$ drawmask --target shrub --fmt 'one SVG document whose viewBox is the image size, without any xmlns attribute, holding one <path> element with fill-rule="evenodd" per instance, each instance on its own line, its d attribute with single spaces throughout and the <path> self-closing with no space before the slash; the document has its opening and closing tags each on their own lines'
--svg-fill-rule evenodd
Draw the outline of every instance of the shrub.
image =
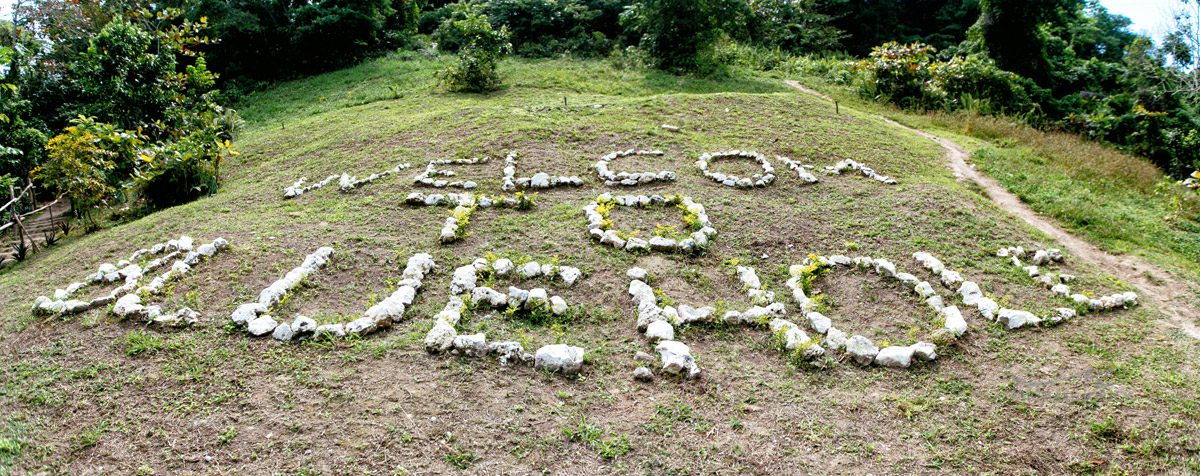
<svg viewBox="0 0 1200 476">
<path fill-rule="evenodd" d="M 486 16 L 479 12 L 479 6 L 471 4 L 460 4 L 452 17 L 446 20 L 440 29 L 449 29 L 462 39 L 462 45 L 459 49 L 457 63 L 449 66 L 438 73 L 439 80 L 446 89 L 457 92 L 484 92 L 498 89 L 502 83 L 496 69 L 498 60 L 511 49 L 507 27 L 493 29 Z"/>
<path fill-rule="evenodd" d="M 196 22 L 181 20 L 182 12 L 171 8 L 160 10 L 137 10 L 109 22 L 87 41 L 87 47 L 66 65 L 78 103 L 63 109 L 85 111 L 98 117 L 82 115 L 45 146 L 49 158 L 34 176 L 70 199 L 77 209 L 88 215 L 91 209 L 108 204 L 126 190 L 136 190 L 151 207 L 173 206 L 216 191 L 221 159 L 234 153 L 230 143 L 241 121 L 234 110 L 217 105 L 216 75 L 209 70 L 205 58 L 194 51 L 195 46 L 211 41 L 198 33 L 206 26 L 203 18 Z"/>
<path fill-rule="evenodd" d="M 136 182 L 140 185 L 141 195 L 152 207 L 160 208 L 184 203 L 216 192 L 218 186 L 219 166 L 225 156 L 237 155 L 230 142 L 219 138 L 216 128 L 205 128 L 196 131 L 178 140 L 157 145 L 144 151 L 141 156 L 143 166 L 136 176 Z"/>
<path fill-rule="evenodd" d="M 1036 88 L 1032 81 L 1012 73 L 999 69 L 990 59 L 977 55 L 957 56 L 945 62 L 935 62 L 930 65 L 932 81 L 929 87 L 939 98 L 943 108 L 954 110 L 961 109 L 972 109 L 983 114 L 1004 113 L 1026 113 L 1033 105 L 1030 91 Z M 974 107 L 971 107 L 970 99 L 977 100 Z"/>
<path fill-rule="evenodd" d="M 745 24 L 745 38 L 756 45 L 781 49 L 786 51 L 807 53 L 835 51 L 841 47 L 841 40 L 849 36 L 832 25 L 831 16 L 822 12 L 824 6 L 817 0 L 746 0 L 749 11 Z"/>
<path fill-rule="evenodd" d="M 860 94 L 910 108 L 955 110 L 969 108 L 981 113 L 1026 112 L 1032 105 L 1029 90 L 1035 87 L 1029 80 L 997 68 L 994 62 L 982 56 L 957 56 L 945 61 L 936 58 L 936 48 L 920 43 L 904 44 L 888 42 L 873 49 L 868 58 L 855 63 Z"/>
<path fill-rule="evenodd" d="M 644 0 L 629 7 L 621 16 L 621 22 L 635 37 L 640 38 L 639 44 L 651 57 L 655 66 L 661 69 L 680 71 L 697 71 L 713 67 L 713 49 L 721 33 L 722 18 L 736 17 L 739 9 L 730 0 Z"/>
<path fill-rule="evenodd" d="M 613 48 L 615 38 L 620 36 L 619 15 L 627 2 L 623 0 L 494 0 L 487 3 L 485 12 L 493 25 L 506 25 L 510 30 L 515 54 L 536 57 L 545 57 L 568 53 L 580 56 L 591 57 L 607 55 Z"/>
<path fill-rule="evenodd" d="M 90 209 L 109 204 L 117 195 L 122 169 L 131 169 L 134 152 L 142 143 L 142 138 L 137 133 L 119 130 L 109 124 L 99 123 L 90 118 L 79 117 L 61 134 L 50 139 L 46 145 L 47 161 L 33 171 L 35 177 L 57 193 L 67 197 L 75 210 L 86 218 L 91 218 Z"/>
<path fill-rule="evenodd" d="M 860 86 L 860 92 L 906 107 L 921 106 L 927 105 L 926 86 L 931 81 L 930 66 L 935 60 L 933 55 L 936 51 L 933 47 L 918 43 L 905 45 L 894 42 L 888 42 L 873 49 L 868 58 L 857 63 L 858 70 L 865 74 L 864 81 Z"/>
</svg>

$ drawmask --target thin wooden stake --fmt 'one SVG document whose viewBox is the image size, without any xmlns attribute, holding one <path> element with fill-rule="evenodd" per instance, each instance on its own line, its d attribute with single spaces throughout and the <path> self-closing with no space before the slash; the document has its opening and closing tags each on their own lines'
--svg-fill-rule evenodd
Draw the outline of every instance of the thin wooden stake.
<svg viewBox="0 0 1200 476">
<path fill-rule="evenodd" d="M 23 224 L 20 218 L 19 210 L 14 207 L 14 221 L 15 219 L 18 233 L 18 239 L 24 241 L 27 237 L 29 240 L 31 251 L 38 252 L 38 247 L 36 242 L 26 229 Z M 14 201 L 17 199 L 15 190 L 11 184 L 9 186 L 12 197 Z"/>
</svg>

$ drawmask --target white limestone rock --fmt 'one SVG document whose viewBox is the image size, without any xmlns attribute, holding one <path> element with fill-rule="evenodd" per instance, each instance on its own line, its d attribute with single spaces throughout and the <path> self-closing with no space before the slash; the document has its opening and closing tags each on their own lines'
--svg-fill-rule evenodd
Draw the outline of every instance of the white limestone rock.
<svg viewBox="0 0 1200 476">
<path fill-rule="evenodd" d="M 945 267 L 943 263 L 931 254 L 926 252 L 918 252 L 913 254 L 913 258 L 933 274 L 941 274 Z"/>
<path fill-rule="evenodd" d="M 979 312 L 987 319 L 993 321 L 996 319 L 996 315 L 999 309 L 999 304 L 990 298 L 984 297 L 976 301 L 975 305 Z"/>
<path fill-rule="evenodd" d="M 914 287 L 914 292 L 922 298 L 927 298 L 931 296 L 936 295 L 931 285 L 926 281 L 922 281 Z"/>
<path fill-rule="evenodd" d="M 743 288 L 747 290 L 752 289 L 761 289 L 761 282 L 753 268 L 742 266 L 736 266 L 736 272 L 739 280 L 742 284 Z"/>
<path fill-rule="evenodd" d="M 674 239 L 660 236 L 653 236 L 649 239 L 648 243 L 651 249 L 659 251 L 675 251 L 678 242 Z"/>
<path fill-rule="evenodd" d="M 958 287 L 957 292 L 962 298 L 964 304 L 970 306 L 976 306 L 979 301 L 985 297 L 978 285 L 971 281 L 965 281 Z"/>
<path fill-rule="evenodd" d="M 638 381 L 647 382 L 652 381 L 654 376 L 652 371 L 648 368 L 643 366 L 638 366 L 634 371 L 634 379 Z"/>
<path fill-rule="evenodd" d="M 808 312 L 806 315 L 811 329 L 820 334 L 826 334 L 832 326 L 832 322 L 831 319 L 818 312 Z"/>
<path fill-rule="evenodd" d="M 551 313 L 555 315 L 563 315 L 570 309 L 566 302 L 562 297 L 556 295 L 551 297 L 549 301 Z"/>
<path fill-rule="evenodd" d="M 879 347 L 871 340 L 861 335 L 855 335 L 846 341 L 845 349 L 846 353 L 850 355 L 855 362 L 861 365 L 870 365 L 874 360 L 879 351 Z"/>
<path fill-rule="evenodd" d="M 492 265 L 493 272 L 499 276 L 505 276 L 512 272 L 515 267 L 514 263 L 510 260 L 506 258 L 498 258 Z"/>
<path fill-rule="evenodd" d="M 956 306 L 950 306 L 943 308 L 941 314 L 944 320 L 944 328 L 950 331 L 956 337 L 960 336 L 967 332 L 968 326 L 964 318 L 959 310 Z"/>
<path fill-rule="evenodd" d="M 356 335 L 364 335 L 375 331 L 381 322 L 369 317 L 364 316 L 352 321 L 345 326 L 345 330 L 347 334 Z"/>
<path fill-rule="evenodd" d="M 645 332 L 645 336 L 653 341 L 664 340 L 674 340 L 674 327 L 669 323 L 664 320 L 656 320 L 648 324 Z"/>
<path fill-rule="evenodd" d="M 875 270 L 877 274 L 886 277 L 896 277 L 897 274 L 896 265 L 885 259 L 875 259 Z"/>
<path fill-rule="evenodd" d="M 559 268 L 558 275 L 567 286 L 573 286 L 582 275 L 582 271 L 577 268 L 569 266 L 563 266 Z"/>
<path fill-rule="evenodd" d="M 1041 322 L 1041 319 L 1029 312 L 1026 311 L 1003 308 L 998 311 L 997 318 L 1000 323 L 1010 330 L 1031 325 L 1035 325 Z"/>
<path fill-rule="evenodd" d="M 487 286 L 480 286 L 472 289 L 471 300 L 477 305 L 482 305 L 494 308 L 501 308 L 507 305 L 508 296 Z"/>
<path fill-rule="evenodd" d="M 247 331 L 254 336 L 261 336 L 272 333 L 279 324 L 269 315 L 263 315 L 249 321 Z"/>
<path fill-rule="evenodd" d="M 289 323 L 285 322 L 277 325 L 272 333 L 272 337 L 276 340 L 285 342 L 291 340 L 295 335 Z"/>
<path fill-rule="evenodd" d="M 634 280 L 645 281 L 648 273 L 645 269 L 638 267 L 634 267 L 629 269 L 626 273 L 627 278 Z"/>
<path fill-rule="evenodd" d="M 681 342 L 672 340 L 659 341 L 654 350 L 659 353 L 663 371 L 670 374 L 677 375 L 682 374 L 690 378 L 694 378 L 699 376 L 700 370 L 696 365 L 694 360 L 687 345 Z"/>
<path fill-rule="evenodd" d="M 943 285 L 951 289 L 956 289 L 964 281 L 960 273 L 945 268 L 940 275 L 940 279 Z"/>
<path fill-rule="evenodd" d="M 680 304 L 677 309 L 677 318 L 675 323 L 681 325 L 708 321 L 710 316 L 715 313 L 715 309 L 709 306 L 705 306 L 697 308 L 684 304 Z"/>
<path fill-rule="evenodd" d="M 326 336 L 333 337 L 346 337 L 345 325 L 341 323 L 337 323 L 335 324 L 328 324 L 317 326 L 314 332 L 314 337 L 322 337 Z"/>
<path fill-rule="evenodd" d="M 527 279 L 538 277 L 542 274 L 541 265 L 535 261 L 531 261 L 522 266 L 518 271 L 518 275 L 522 278 Z"/>
<path fill-rule="evenodd" d="M 878 351 L 873 362 L 877 365 L 892 368 L 906 368 L 910 366 L 915 350 L 912 346 L 888 346 Z"/>
<path fill-rule="evenodd" d="M 258 317 L 258 315 L 267 312 L 267 307 L 259 303 L 255 302 L 240 305 L 231 315 L 231 320 L 238 325 L 244 325 Z"/>
<path fill-rule="evenodd" d="M 535 353 L 535 368 L 552 372 L 559 372 L 569 375 L 577 374 L 581 370 L 584 359 L 584 352 L 583 348 L 562 344 L 554 344 L 541 347 Z"/>
<path fill-rule="evenodd" d="M 626 242 L 624 249 L 628 251 L 650 251 L 650 244 L 645 240 L 635 237 L 630 237 Z"/>
<path fill-rule="evenodd" d="M 459 335 L 454 338 L 452 345 L 455 351 L 470 356 L 477 357 L 485 355 L 490 351 L 483 333 L 469 335 Z"/>
<path fill-rule="evenodd" d="M 138 314 L 144 312 L 144 307 L 141 303 L 140 297 L 136 294 L 127 294 L 116 301 L 113 307 L 112 312 L 117 315 L 123 317 Z"/>
<path fill-rule="evenodd" d="M 498 356 L 499 363 L 503 366 L 508 366 L 512 364 L 532 361 L 533 356 L 525 351 L 523 347 L 518 343 L 513 341 L 501 341 L 499 342 L 493 342 L 488 344 L 489 352 Z"/>
<path fill-rule="evenodd" d="M 311 318 L 297 314 L 290 326 L 292 331 L 297 335 L 301 335 L 315 332 L 318 327 L 316 321 Z"/>
<path fill-rule="evenodd" d="M 477 279 L 476 274 L 477 271 L 474 265 L 464 265 L 455 269 L 452 279 L 450 292 L 453 294 L 461 294 L 470 292 L 475 288 Z"/>
<path fill-rule="evenodd" d="M 438 319 L 435 323 L 434 327 L 428 332 L 424 342 L 426 350 L 431 353 L 438 353 L 447 351 L 452 347 L 454 340 L 457 336 L 457 333 L 451 324 L 443 320 Z"/>
<path fill-rule="evenodd" d="M 830 327 L 826 333 L 824 341 L 829 348 L 833 350 L 842 350 L 845 348 L 848 338 L 844 332 L 834 327 Z"/>
<path fill-rule="evenodd" d="M 937 359 L 936 347 L 934 344 L 926 342 L 919 342 L 911 346 L 913 351 L 913 355 L 917 360 L 926 361 L 931 361 Z"/>
</svg>

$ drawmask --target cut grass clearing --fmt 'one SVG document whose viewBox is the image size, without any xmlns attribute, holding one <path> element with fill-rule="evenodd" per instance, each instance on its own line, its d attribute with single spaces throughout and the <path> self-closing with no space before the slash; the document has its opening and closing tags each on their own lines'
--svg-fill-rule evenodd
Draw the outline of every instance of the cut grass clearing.
<svg viewBox="0 0 1200 476">
<path fill-rule="evenodd" d="M 0 407 L 25 424 L 17 436 L 23 447 L 10 466 L 17 473 L 80 473 L 101 465 L 114 473 L 371 474 L 614 474 L 945 473 L 1184 472 L 1200 463 L 1191 435 L 1200 434 L 1200 385 L 1196 344 L 1165 330 L 1149 307 L 1091 316 L 1055 328 L 1007 332 L 970 314 L 971 331 L 934 364 L 900 372 L 834 361 L 825 369 L 792 366 L 776 348 L 768 331 L 728 326 L 692 326 L 678 330 L 705 369 L 702 380 L 683 382 L 660 375 L 648 385 L 631 380 L 634 353 L 653 350 L 636 331 L 623 271 L 634 265 L 646 267 L 665 296 L 680 303 L 745 305 L 732 265 L 754 265 L 767 288 L 782 296 L 788 267 L 812 253 L 884 256 L 926 280 L 910 254 L 927 249 L 1013 306 L 1044 310 L 1059 302 L 993 253 L 1004 245 L 1053 245 L 953 178 L 937 146 L 854 111 L 840 113 L 769 78 L 694 79 L 615 68 L 603 62 L 517 60 L 503 63 L 508 89 L 488 96 L 446 94 L 430 89 L 439 60 L 393 57 L 279 87 L 247 98 L 241 156 L 224 167 L 224 189 L 217 195 L 84 236 L 74 236 L 0 276 Z M 535 346 L 563 340 L 588 350 L 584 374 L 572 379 L 484 359 L 427 354 L 420 343 L 448 296 L 449 270 L 489 253 L 579 266 L 587 276 L 574 287 L 546 286 L 579 308 L 564 325 L 530 325 L 500 316 L 473 316 L 465 326 Z M 581 208 L 607 189 L 596 184 L 591 166 L 603 153 L 632 147 L 662 148 L 669 153 L 653 166 L 677 171 L 679 182 L 632 189 L 634 193 L 686 193 L 704 205 L 720 233 L 709 253 L 699 256 L 635 255 L 589 243 Z M 411 175 L 402 173 L 346 194 L 331 187 L 283 201 L 282 188 L 298 179 L 347 172 L 360 176 L 406 162 L 509 151 L 522 151 L 518 169 L 585 176 L 585 187 L 544 191 L 532 211 L 482 210 L 473 215 L 462 242 L 437 245 L 437 230 L 450 210 L 404 206 Z M 114 319 L 100 310 L 67 319 L 33 318 L 28 303 L 137 248 L 186 233 L 202 241 L 224 236 L 233 247 L 181 279 L 164 303 L 201 305 L 203 322 L 192 330 L 164 331 Z M 335 246 L 335 260 L 278 312 L 354 316 L 385 293 L 411 254 L 429 251 L 443 268 L 429 277 L 402 324 L 366 338 L 284 344 L 250 337 L 226 324 L 232 308 L 256 295 L 319 246 Z M 852 157 L 901 182 L 888 187 L 851 174 L 806 186 L 785 171 L 771 188 L 735 191 L 703 178 L 691 164 L 698 153 L 733 148 L 809 159 L 819 167 Z M 827 292 L 843 296 L 830 312 L 848 333 L 878 320 L 899 323 L 883 335 L 928 319 L 925 307 L 886 288 L 871 306 L 848 299 L 878 293 L 843 279 L 830 279 Z M 1123 290 L 1125 285 L 1069 259 L 1063 270 L 1080 276 L 1074 287 L 1095 292 Z M 661 210 L 627 214 L 622 225 L 649 236 L 657 224 L 674 224 L 679 213 Z M 1096 438 L 1091 425 L 1111 417 L 1116 430 Z M 498 181 L 481 181 L 481 191 L 498 194 Z"/>
</svg>

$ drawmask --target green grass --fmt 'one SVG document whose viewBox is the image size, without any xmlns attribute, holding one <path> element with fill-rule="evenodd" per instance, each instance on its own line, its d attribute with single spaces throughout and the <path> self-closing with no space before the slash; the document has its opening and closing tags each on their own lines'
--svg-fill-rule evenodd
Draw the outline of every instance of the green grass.
<svg viewBox="0 0 1200 476">
<path fill-rule="evenodd" d="M 678 331 L 705 370 L 699 381 L 683 381 L 660 373 L 651 384 L 631 380 L 635 352 L 654 350 L 635 330 L 623 271 L 634 265 L 648 268 L 665 300 L 742 310 L 748 303 L 730 265 L 753 265 L 769 289 L 784 297 L 788 267 L 811 253 L 883 256 L 928 280 L 908 257 L 919 249 L 933 252 L 1006 304 L 1043 311 L 1058 302 L 992 253 L 1001 246 L 1047 244 L 1046 239 L 952 178 L 936 145 L 884 124 L 857 109 L 834 109 L 762 75 L 695 78 L 616 68 L 604 61 L 515 60 L 502 63 L 506 89 L 483 97 L 434 90 L 432 74 L 443 60 L 395 56 L 253 94 L 240 107 L 249 124 L 237 143 L 242 155 L 223 165 L 223 189 L 214 196 L 65 240 L 0 276 L 0 406 L 17 426 L 0 427 L 0 465 L 16 473 L 74 474 L 102 465 L 114 471 L 183 474 L 222 468 L 253 474 L 374 474 L 446 472 L 576 474 L 825 473 L 857 468 L 877 473 L 1062 473 L 1092 465 L 1102 472 L 1165 473 L 1188 471 L 1200 463 L 1191 435 L 1200 433 L 1198 346 L 1166 331 L 1151 308 L 1093 315 L 1050 329 L 1008 332 L 972 316 L 971 331 L 935 363 L 901 371 L 863 369 L 834 358 L 823 368 L 792 366 L 764 330 L 734 326 L 688 326 Z M 569 316 L 536 326 L 522 317 L 475 311 L 462 326 L 494 340 L 517 340 L 530 349 L 561 341 L 586 348 L 585 372 L 573 379 L 486 359 L 426 354 L 421 341 L 447 298 L 450 270 L 487 254 L 579 266 L 587 277 L 573 288 L 537 281 L 573 306 Z M 290 201 L 279 197 L 285 184 L 345 172 L 361 176 L 405 162 L 520 151 L 519 171 L 581 175 L 589 185 L 543 192 L 531 211 L 478 210 L 460 243 L 439 246 L 436 232 L 450 210 L 410 207 L 402 199 L 413 190 L 411 170 L 346 194 L 329 187 Z M 704 204 L 720 235 L 702 256 L 633 255 L 589 243 L 580 209 L 606 188 L 595 183 L 592 163 L 608 151 L 630 147 L 663 148 L 666 158 L 619 164 L 622 169 L 667 168 L 678 172 L 678 182 L 628 190 L 633 193 L 684 193 Z M 161 330 L 99 311 L 62 319 L 30 316 L 29 302 L 141 247 L 186 233 L 203 242 L 223 235 L 233 246 L 179 279 L 170 295 L 148 299 L 146 304 L 201 309 L 201 324 L 191 330 Z M 281 320 L 298 313 L 333 321 L 356 316 L 390 292 L 409 255 L 429 251 L 442 267 L 428 278 L 403 322 L 369 337 L 284 344 L 251 337 L 227 324 L 229 313 L 321 246 L 334 246 L 335 259 L 271 313 Z M 829 177 L 805 186 L 776 163 L 781 179 L 765 190 L 737 191 L 712 183 L 694 169 L 696 154 L 731 147 L 802 159 L 819 167 L 854 157 L 901 182 L 888 188 L 856 176 Z M 813 284 L 830 297 L 827 314 L 846 332 L 878 332 L 899 343 L 928 313 L 903 290 L 850 273 L 833 273 Z M 673 210 L 614 211 L 617 226 L 646 235 L 679 218 Z M 1126 288 L 1124 282 L 1067 261 L 1080 290 L 1097 293 Z M 499 193 L 500 166 L 455 169 L 486 192 Z M 1113 416 L 1116 438 L 1094 438 L 1091 425 Z"/>
<path fill-rule="evenodd" d="M 776 72 L 771 75 L 796 78 L 849 106 L 882 114 L 904 124 L 956 140 L 970 149 L 973 162 L 1040 214 L 1053 218 L 1058 225 L 1111 253 L 1138 255 L 1163 268 L 1181 273 L 1191 281 L 1200 281 L 1200 194 L 1184 189 L 1148 161 L 1069 133 L 1043 132 L 1010 119 L 978 116 L 969 112 L 924 114 L 866 101 L 856 95 L 849 86 L 832 83 L 825 77 L 811 75 L 828 68 L 831 60 L 808 59 L 789 73 Z"/>
<path fill-rule="evenodd" d="M 1168 181 L 1162 186 L 1142 190 L 1122 181 L 1082 176 L 1063 166 L 1069 163 L 1061 157 L 1040 153 L 1017 144 L 1007 147 L 981 147 L 974 152 L 972 160 L 985 172 L 999 181 L 1038 212 L 1052 217 L 1070 231 L 1080 235 L 1109 252 L 1120 254 L 1136 254 L 1151 258 L 1153 262 L 1173 268 L 1186 270 L 1193 276 L 1200 276 L 1200 199 L 1192 192 L 1179 190 Z"/>
<path fill-rule="evenodd" d="M 0 429 L 0 475 L 7 475 L 12 474 L 12 466 L 14 462 L 22 453 L 28 445 L 25 436 L 27 425 L 8 417 Z"/>
<path fill-rule="evenodd" d="M 472 452 L 462 451 L 455 448 L 455 452 L 446 454 L 443 458 L 446 462 L 458 469 L 463 470 L 467 469 L 479 460 L 479 456 Z"/>
<path fill-rule="evenodd" d="M 125 354 L 130 357 L 142 354 L 152 354 L 157 352 L 163 348 L 163 340 L 161 336 L 157 334 L 153 334 L 143 330 L 138 330 L 129 332 L 125 337 L 124 344 Z"/>
</svg>

